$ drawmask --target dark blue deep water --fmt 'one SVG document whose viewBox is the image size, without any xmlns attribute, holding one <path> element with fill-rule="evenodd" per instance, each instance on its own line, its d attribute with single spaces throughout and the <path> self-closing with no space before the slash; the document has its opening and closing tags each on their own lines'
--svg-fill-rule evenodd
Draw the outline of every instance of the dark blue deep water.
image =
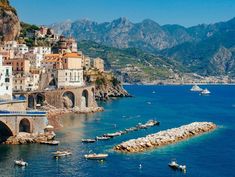
<svg viewBox="0 0 235 177">
<path fill-rule="evenodd" d="M 199 96 L 198 93 L 193 93 L 189 91 L 192 86 L 127 86 L 126 89 L 136 97 L 118 99 L 102 104 L 106 110 L 101 113 L 86 115 L 71 115 L 63 118 L 64 127 L 61 131 L 57 132 L 57 137 L 61 142 L 59 148 L 70 148 L 73 152 L 73 156 L 57 160 L 53 158 L 51 153 L 57 149 L 57 147 L 42 145 L 30 145 L 12 146 L 0 145 L 0 176 L 19 176 L 35 177 L 39 176 L 50 177 L 64 176 L 68 177 L 72 176 L 85 177 L 169 177 L 178 176 L 201 177 L 235 177 L 235 86 L 206 86 L 212 92 L 211 96 Z M 165 129 L 171 128 L 190 123 L 195 121 L 211 121 L 217 124 L 219 127 L 216 131 L 172 145 L 143 153 L 130 155 L 117 153 L 112 151 L 113 146 L 125 140 L 142 136 Z M 80 139 L 93 137 L 106 133 L 124 129 L 153 118 L 160 121 L 162 125 L 150 129 L 132 133 L 104 142 L 98 142 L 94 144 L 82 144 Z M 84 159 L 83 156 L 90 151 L 100 153 L 110 153 L 108 158 L 105 162 L 89 161 Z M 185 174 L 170 169 L 167 165 L 174 157 L 179 163 L 187 165 L 187 173 Z M 13 160 L 19 158 L 23 158 L 30 164 L 26 169 L 14 167 Z M 139 169 L 139 164 L 142 164 L 142 169 Z"/>
</svg>

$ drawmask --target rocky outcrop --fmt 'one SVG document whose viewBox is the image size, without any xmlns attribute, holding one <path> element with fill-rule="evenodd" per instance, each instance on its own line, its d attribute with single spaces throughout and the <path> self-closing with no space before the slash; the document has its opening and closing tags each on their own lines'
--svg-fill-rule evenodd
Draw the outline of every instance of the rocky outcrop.
<svg viewBox="0 0 235 177">
<path fill-rule="evenodd" d="M 11 7 L 8 1 L 9 0 L 1 0 L 0 3 L 0 35 L 1 41 L 9 41 L 14 40 L 19 36 L 21 27 L 19 19 L 14 8 Z"/>
<path fill-rule="evenodd" d="M 21 132 L 15 136 L 12 136 L 8 138 L 6 142 L 3 143 L 6 144 L 11 144 L 13 145 L 24 144 L 39 143 L 52 140 L 55 138 L 55 134 L 54 132 L 38 133 L 34 133 L 30 134 L 30 133 Z"/>
<path fill-rule="evenodd" d="M 161 131 L 157 133 L 148 135 L 148 136 L 136 139 L 133 139 L 122 143 L 114 147 L 114 150 L 119 151 L 117 152 L 134 153 L 141 152 L 154 148 L 156 148 L 170 144 L 172 144 L 201 134 L 211 131 L 217 127 L 214 123 L 208 122 L 195 122 L 190 124 L 182 126 L 178 128 L 174 128 L 163 131 Z"/>
<path fill-rule="evenodd" d="M 96 100 L 107 100 L 114 97 L 131 97 L 131 96 L 121 85 L 117 85 L 115 86 L 111 84 L 107 85 L 105 85 L 97 87 L 96 88 L 96 92 L 95 94 Z"/>
</svg>

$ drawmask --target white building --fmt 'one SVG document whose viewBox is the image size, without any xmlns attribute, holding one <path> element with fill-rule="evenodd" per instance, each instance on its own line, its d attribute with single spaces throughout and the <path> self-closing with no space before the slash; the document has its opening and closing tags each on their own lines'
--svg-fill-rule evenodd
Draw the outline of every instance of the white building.
<svg viewBox="0 0 235 177">
<path fill-rule="evenodd" d="M 46 54 L 51 54 L 51 47 L 33 47 L 32 49 L 32 53 L 35 54 L 45 55 Z"/>
<path fill-rule="evenodd" d="M 18 44 L 17 48 L 16 49 L 17 54 L 24 54 L 28 52 L 29 50 L 28 46 L 25 44 Z"/>
<path fill-rule="evenodd" d="M 16 49 L 18 45 L 17 41 L 7 41 L 9 42 L 5 42 L 4 45 L 3 49 L 6 51 L 16 50 Z"/>
<path fill-rule="evenodd" d="M 33 91 L 38 90 L 39 86 L 40 76 L 41 75 L 37 73 L 33 73 L 23 74 L 19 73 L 15 75 L 13 79 L 13 91 Z"/>
<path fill-rule="evenodd" d="M 2 56 L 0 54 L 0 99 L 12 99 L 12 66 L 3 66 Z"/>
<path fill-rule="evenodd" d="M 43 55 L 41 54 L 35 53 L 37 54 L 31 53 L 27 53 L 26 55 L 25 53 L 25 58 L 27 58 L 30 62 L 30 66 L 31 68 L 35 68 L 37 69 L 41 68 L 42 61 L 43 59 Z"/>
<path fill-rule="evenodd" d="M 58 88 L 71 87 L 79 87 L 84 86 L 83 77 L 83 70 L 81 69 L 60 69 L 56 71 L 57 84 Z"/>
</svg>

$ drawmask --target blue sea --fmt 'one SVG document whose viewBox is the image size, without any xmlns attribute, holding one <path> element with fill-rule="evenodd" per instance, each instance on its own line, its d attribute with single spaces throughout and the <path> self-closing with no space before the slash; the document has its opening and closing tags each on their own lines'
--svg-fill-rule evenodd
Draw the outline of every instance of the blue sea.
<svg viewBox="0 0 235 177">
<path fill-rule="evenodd" d="M 31 145 L 0 145 L 0 176 L 35 177 L 43 176 L 46 177 L 71 177 L 75 176 L 80 177 L 171 177 L 175 176 L 202 177 L 235 177 L 235 86 L 215 86 L 201 86 L 207 88 L 212 92 L 210 96 L 200 96 L 198 93 L 190 92 L 191 86 L 128 86 L 124 87 L 135 97 L 131 98 L 120 98 L 100 104 L 105 108 L 104 112 L 94 114 L 82 115 L 68 115 L 63 117 L 63 122 L 64 128 L 57 132 L 57 139 L 61 141 L 60 147 L 33 144 Z M 144 136 L 148 134 L 194 122 L 195 121 L 212 121 L 218 125 L 218 129 L 212 132 L 175 144 L 138 154 L 124 154 L 115 152 L 111 149 L 117 144 L 130 139 Z M 92 144 L 85 144 L 81 143 L 81 138 L 92 138 L 108 132 L 113 132 L 134 126 L 140 122 L 145 122 L 150 119 L 155 119 L 161 122 L 160 126 L 127 134 L 107 141 L 99 142 Z M 109 156 L 106 161 L 91 161 L 84 159 L 83 155 L 90 152 L 99 153 L 108 153 Z M 73 152 L 72 156 L 57 160 L 52 157 L 52 153 L 58 149 L 69 149 Z M 169 168 L 168 163 L 173 159 L 177 159 L 178 163 L 187 165 L 187 172 L 183 173 L 179 171 L 175 171 Z M 25 168 L 19 168 L 14 166 L 13 161 L 18 158 L 22 158 L 30 164 Z M 142 168 L 138 168 L 141 163 Z"/>
</svg>

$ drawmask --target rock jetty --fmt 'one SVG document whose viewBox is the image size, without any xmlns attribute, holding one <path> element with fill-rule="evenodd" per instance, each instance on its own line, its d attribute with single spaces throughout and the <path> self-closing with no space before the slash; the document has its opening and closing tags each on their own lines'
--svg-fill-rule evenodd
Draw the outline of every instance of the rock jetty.
<svg viewBox="0 0 235 177">
<path fill-rule="evenodd" d="M 56 136 L 54 132 L 38 133 L 31 133 L 21 132 L 17 134 L 17 135 L 9 137 L 6 142 L 2 143 L 5 144 L 9 144 L 14 145 L 25 144 L 40 143 L 42 142 L 54 140 L 55 136 Z"/>
<path fill-rule="evenodd" d="M 119 152 L 132 153 L 142 152 L 153 148 L 157 148 L 163 146 L 179 142 L 180 141 L 202 134 L 213 130 L 217 127 L 214 123 L 210 122 L 196 122 L 186 125 L 184 125 L 178 128 L 174 128 L 158 132 L 158 133 L 148 135 L 148 136 L 136 139 L 133 139 L 122 143 L 114 147 L 114 151 L 115 150 Z"/>
</svg>

